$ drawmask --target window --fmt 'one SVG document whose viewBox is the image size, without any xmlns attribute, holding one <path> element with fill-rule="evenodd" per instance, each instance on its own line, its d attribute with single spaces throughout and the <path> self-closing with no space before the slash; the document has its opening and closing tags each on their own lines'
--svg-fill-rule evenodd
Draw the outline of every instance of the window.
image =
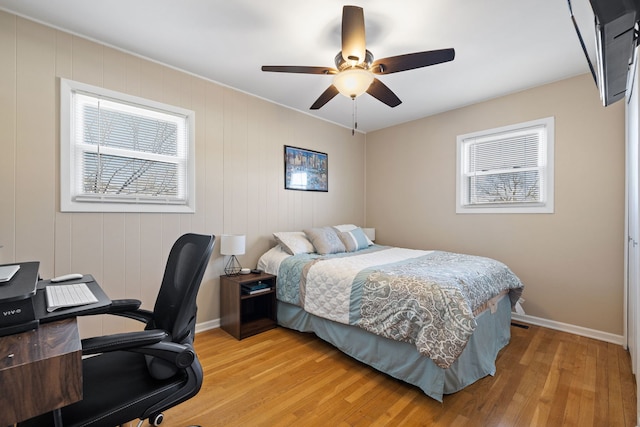
<svg viewBox="0 0 640 427">
<path fill-rule="evenodd" d="M 457 213 L 553 213 L 553 187 L 554 117 L 458 136 L 457 141 Z"/>
<path fill-rule="evenodd" d="M 194 132 L 195 112 L 184 109 L 68 80 L 61 78 L 61 211 L 141 212 L 195 212 Z"/>
</svg>

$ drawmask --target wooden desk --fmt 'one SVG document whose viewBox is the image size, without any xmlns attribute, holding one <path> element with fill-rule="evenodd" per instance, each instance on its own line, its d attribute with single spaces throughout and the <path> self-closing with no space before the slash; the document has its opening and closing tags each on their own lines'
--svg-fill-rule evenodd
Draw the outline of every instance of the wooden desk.
<svg viewBox="0 0 640 427">
<path fill-rule="evenodd" d="M 41 324 L 38 329 L 8 336 L 0 337 L 0 426 L 7 426 L 76 402 L 82 399 L 82 351 L 76 318 L 69 318 L 49 323 Z"/>
</svg>

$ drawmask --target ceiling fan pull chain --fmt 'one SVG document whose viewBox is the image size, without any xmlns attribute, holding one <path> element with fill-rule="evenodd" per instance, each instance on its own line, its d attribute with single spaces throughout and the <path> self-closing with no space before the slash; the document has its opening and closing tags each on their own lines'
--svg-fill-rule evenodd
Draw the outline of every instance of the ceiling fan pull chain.
<svg viewBox="0 0 640 427">
<path fill-rule="evenodd" d="M 354 97 L 354 108 L 355 112 L 354 117 L 354 128 L 356 129 L 358 128 L 357 117 L 357 101 Z"/>
<path fill-rule="evenodd" d="M 355 134 L 355 129 L 357 129 L 357 110 L 356 97 L 354 96 L 350 99 L 352 99 L 352 136 L 356 135 Z"/>
</svg>

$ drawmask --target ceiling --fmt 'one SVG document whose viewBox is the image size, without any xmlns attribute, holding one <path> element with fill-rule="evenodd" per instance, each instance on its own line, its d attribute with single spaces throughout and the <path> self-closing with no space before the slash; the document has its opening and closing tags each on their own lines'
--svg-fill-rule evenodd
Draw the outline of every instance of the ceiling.
<svg viewBox="0 0 640 427">
<path fill-rule="evenodd" d="M 350 128 L 352 124 L 353 102 L 340 94 L 316 112 L 308 109 L 332 81 L 332 76 L 261 72 L 261 65 L 334 66 L 334 57 L 340 51 L 341 15 L 344 3 L 364 7 L 367 48 L 378 58 L 434 49 L 455 48 L 456 56 L 452 62 L 377 77 L 403 101 L 398 107 L 390 108 L 367 94 L 356 98 L 358 131 L 369 132 L 588 72 L 588 67 L 570 18 L 568 4 L 565 0 L 366 0 L 345 3 L 335 0 L 57 0 L 0 0 L 0 9 L 43 23 L 170 66 L 236 89 Z M 588 44 L 592 35 L 588 0 L 572 0 L 573 8 Z"/>
</svg>

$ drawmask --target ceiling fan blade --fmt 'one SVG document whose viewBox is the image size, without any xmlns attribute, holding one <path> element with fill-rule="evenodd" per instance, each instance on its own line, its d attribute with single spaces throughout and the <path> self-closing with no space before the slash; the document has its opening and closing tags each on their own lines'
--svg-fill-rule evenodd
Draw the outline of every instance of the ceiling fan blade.
<svg viewBox="0 0 640 427">
<path fill-rule="evenodd" d="M 294 73 L 317 74 L 337 74 L 339 70 L 329 67 L 303 66 L 262 66 L 261 69 L 266 72 L 275 72 Z"/>
<path fill-rule="evenodd" d="M 395 107 L 401 104 L 402 102 L 387 86 L 378 79 L 374 78 L 373 82 L 369 87 L 366 92 L 375 98 L 382 102 L 391 107 Z"/>
<path fill-rule="evenodd" d="M 400 55 L 376 60 L 371 67 L 372 72 L 376 74 L 389 74 L 428 66 L 450 61 L 454 59 L 456 51 L 452 48 L 446 49 L 436 50 Z"/>
<path fill-rule="evenodd" d="M 339 93 L 337 89 L 333 84 L 326 89 L 314 103 L 309 109 L 315 110 L 319 109 L 332 99 Z"/>
<path fill-rule="evenodd" d="M 345 61 L 354 61 L 358 63 L 362 62 L 365 58 L 366 50 L 366 40 L 363 8 L 355 6 L 344 6 L 342 18 L 342 56 Z"/>
</svg>

